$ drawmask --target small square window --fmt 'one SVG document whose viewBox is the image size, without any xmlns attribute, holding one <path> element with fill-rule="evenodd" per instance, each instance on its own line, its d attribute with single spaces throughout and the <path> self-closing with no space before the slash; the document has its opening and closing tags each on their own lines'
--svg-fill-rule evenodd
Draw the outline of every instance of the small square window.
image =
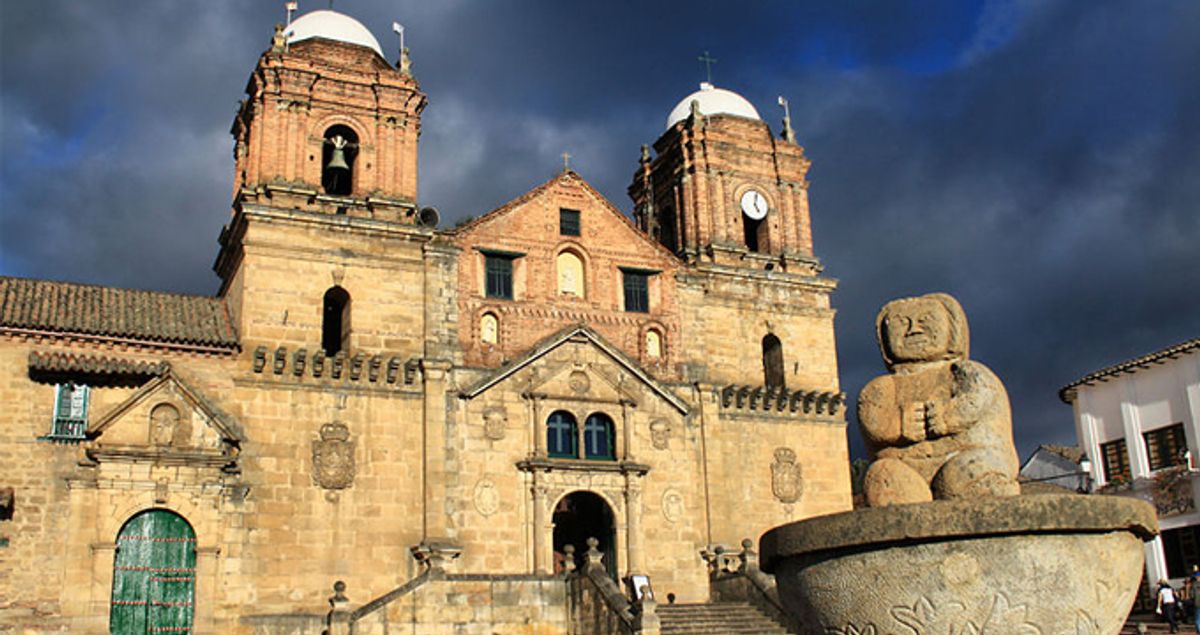
<svg viewBox="0 0 1200 635">
<path fill-rule="evenodd" d="M 486 281 L 485 286 L 485 294 L 487 298 L 513 299 L 513 272 L 512 257 L 488 254 L 485 258 Z"/>
<path fill-rule="evenodd" d="M 52 440 L 78 441 L 86 439 L 89 386 L 65 383 L 57 385 L 54 416 L 50 433 L 46 438 Z"/>
<path fill-rule="evenodd" d="M 644 272 L 623 271 L 623 277 L 625 308 L 626 312 L 649 312 L 648 279 L 650 275 Z"/>
<path fill-rule="evenodd" d="M 580 211 L 566 208 L 560 208 L 560 235 L 581 236 L 581 228 Z"/>
</svg>

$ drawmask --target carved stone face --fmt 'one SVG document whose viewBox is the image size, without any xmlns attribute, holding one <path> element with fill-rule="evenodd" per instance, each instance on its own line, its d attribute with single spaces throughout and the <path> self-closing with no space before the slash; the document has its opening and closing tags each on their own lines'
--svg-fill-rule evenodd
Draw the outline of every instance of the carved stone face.
<svg viewBox="0 0 1200 635">
<path fill-rule="evenodd" d="M 884 339 L 891 357 L 895 362 L 931 361 L 944 358 L 950 349 L 951 331 L 950 316 L 942 304 L 932 299 L 923 298 L 893 306 L 883 320 Z"/>
</svg>

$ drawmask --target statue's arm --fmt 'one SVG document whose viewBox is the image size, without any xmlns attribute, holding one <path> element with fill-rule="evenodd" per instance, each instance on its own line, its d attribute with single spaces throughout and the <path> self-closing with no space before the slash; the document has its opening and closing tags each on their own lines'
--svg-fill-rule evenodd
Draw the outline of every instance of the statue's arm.
<svg viewBox="0 0 1200 635">
<path fill-rule="evenodd" d="M 950 396 L 947 401 L 934 404 L 936 412 L 930 417 L 929 430 L 932 436 L 944 436 L 957 433 L 967 429 L 996 409 L 998 404 L 1007 399 L 1003 386 L 997 377 L 985 366 L 969 360 L 954 364 L 951 368 L 952 379 Z"/>
<path fill-rule="evenodd" d="M 873 380 L 861 391 L 857 404 L 858 419 L 864 435 L 869 443 L 877 445 L 893 445 L 901 439 L 901 423 L 898 409 L 895 402 L 895 387 L 891 375 L 884 375 Z"/>
</svg>

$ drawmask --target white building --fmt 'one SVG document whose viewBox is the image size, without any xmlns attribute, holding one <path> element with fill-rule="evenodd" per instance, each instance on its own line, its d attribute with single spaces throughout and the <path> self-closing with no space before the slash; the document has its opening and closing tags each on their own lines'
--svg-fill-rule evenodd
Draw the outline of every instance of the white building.
<svg viewBox="0 0 1200 635">
<path fill-rule="evenodd" d="M 1100 492 L 1137 496 L 1152 502 L 1158 510 L 1161 536 L 1146 546 L 1147 579 L 1180 578 L 1189 573 L 1192 565 L 1200 564 L 1200 519 L 1196 483 L 1200 473 L 1194 468 L 1200 453 L 1200 337 L 1096 371 L 1060 389 L 1060 398 L 1073 406 L 1078 445 L 1094 465 L 1093 489 Z"/>
</svg>

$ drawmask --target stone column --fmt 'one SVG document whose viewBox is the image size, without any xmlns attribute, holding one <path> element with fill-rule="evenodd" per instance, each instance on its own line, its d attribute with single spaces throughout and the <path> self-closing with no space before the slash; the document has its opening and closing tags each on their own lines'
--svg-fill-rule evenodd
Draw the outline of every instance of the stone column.
<svg viewBox="0 0 1200 635">
<path fill-rule="evenodd" d="M 196 547 L 196 558 L 194 608 L 195 631 L 199 633 L 214 632 L 213 618 L 216 611 L 216 588 L 218 584 L 218 569 L 217 562 L 220 552 L 220 548 L 215 546 Z"/>
<path fill-rule="evenodd" d="M 643 571 L 640 529 L 641 505 L 641 487 L 640 478 L 632 473 L 626 473 L 625 501 L 626 517 L 627 576 Z"/>
<path fill-rule="evenodd" d="M 545 458 L 547 455 L 547 441 L 542 412 L 539 396 L 527 393 L 526 397 L 529 402 L 529 406 L 531 419 L 531 435 L 534 441 L 534 456 L 540 458 Z"/>
<path fill-rule="evenodd" d="M 445 391 L 447 372 L 452 365 L 447 361 L 427 359 L 421 361 L 424 377 L 423 442 L 423 537 L 425 541 L 448 538 L 444 502 L 446 498 L 445 449 L 446 409 Z"/>
<path fill-rule="evenodd" d="M 552 549 L 552 545 L 547 546 L 546 535 L 547 529 L 546 508 L 547 489 L 539 472 L 535 470 L 532 472 L 533 482 L 531 489 L 533 509 L 533 539 L 534 573 L 551 573 L 547 567 L 547 548 Z"/>
<path fill-rule="evenodd" d="M 633 425 L 631 409 L 633 404 L 626 400 L 622 400 L 621 403 L 622 448 L 620 453 L 614 453 L 619 460 L 633 460 L 634 456 L 633 451 Z"/>
</svg>

